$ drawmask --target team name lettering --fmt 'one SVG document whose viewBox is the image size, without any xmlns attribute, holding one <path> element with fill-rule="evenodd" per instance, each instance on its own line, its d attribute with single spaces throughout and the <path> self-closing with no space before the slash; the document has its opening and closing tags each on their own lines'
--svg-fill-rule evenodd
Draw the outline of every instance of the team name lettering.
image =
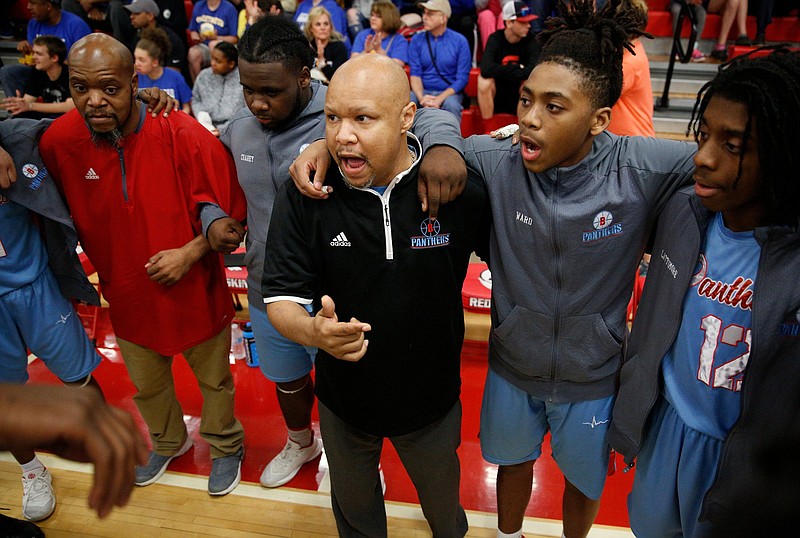
<svg viewBox="0 0 800 538">
<path fill-rule="evenodd" d="M 411 249 L 421 249 L 445 246 L 450 244 L 450 234 L 443 234 L 429 237 L 421 236 L 417 236 L 411 237 Z"/>
<path fill-rule="evenodd" d="M 532 218 L 523 214 L 519 212 L 516 212 L 516 220 L 517 220 L 527 225 L 531 226 L 532 224 Z"/>
<path fill-rule="evenodd" d="M 198 25 L 202 23 L 210 23 L 221 28 L 225 28 L 225 21 L 221 18 L 205 14 L 207 15 L 201 15 L 196 18 Z"/>
<path fill-rule="evenodd" d="M 623 228 L 622 224 L 615 224 L 601 229 L 583 233 L 582 238 L 583 242 L 591 242 L 611 236 L 618 235 L 622 233 Z"/>
<path fill-rule="evenodd" d="M 789 337 L 795 337 L 800 336 L 800 324 L 794 323 L 785 323 L 780 326 L 780 336 Z"/>
<path fill-rule="evenodd" d="M 703 278 L 698 285 L 697 290 L 698 295 L 706 297 L 721 304 L 745 310 L 751 310 L 753 291 L 751 287 L 754 281 L 738 276 L 732 284 L 728 284 L 716 281 L 708 277 Z"/>
<path fill-rule="evenodd" d="M 662 250 L 660 254 L 661 259 L 663 260 L 666 266 L 668 271 L 672 274 L 673 278 L 676 278 L 677 274 L 677 269 L 666 253 Z"/>
<path fill-rule="evenodd" d="M 471 307 L 485 309 L 491 309 L 491 299 L 486 298 L 470 297 L 469 300 L 469 306 Z"/>
</svg>

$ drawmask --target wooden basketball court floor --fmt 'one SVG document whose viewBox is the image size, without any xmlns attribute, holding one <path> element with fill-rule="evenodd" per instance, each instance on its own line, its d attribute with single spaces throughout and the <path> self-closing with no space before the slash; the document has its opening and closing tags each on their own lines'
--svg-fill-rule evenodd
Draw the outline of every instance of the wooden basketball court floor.
<svg viewBox="0 0 800 538">
<path fill-rule="evenodd" d="M 224 498 L 211 498 L 206 491 L 206 478 L 210 470 L 209 447 L 198 435 L 201 397 L 193 376 L 180 356 L 174 362 L 176 388 L 194 447 L 185 455 L 173 461 L 164 477 L 155 485 L 135 489 L 130 504 L 101 522 L 86 506 L 86 495 L 91 483 L 91 465 L 76 464 L 44 453 L 39 456 L 51 468 L 58 504 L 54 515 L 40 524 L 49 537 L 68 536 L 153 537 L 170 536 L 273 536 L 296 537 L 336 536 L 336 530 L 329 503 L 327 465 L 324 455 L 304 466 L 294 479 L 281 488 L 267 489 L 258 485 L 258 477 L 269 459 L 281 450 L 287 437 L 272 385 L 259 371 L 238 360 L 232 366 L 236 387 L 236 411 L 246 430 L 242 485 Z M 463 410 L 462 445 L 459 451 L 462 469 L 461 498 L 470 522 L 470 537 L 494 537 L 496 530 L 495 484 L 496 468 L 481 458 L 478 436 L 480 402 L 487 365 L 485 345 L 467 343 L 462 354 L 462 396 Z M 385 495 L 391 536 L 404 537 L 430 536 L 411 483 L 390 443 L 386 443 L 381 460 L 387 486 Z M 549 443 L 545 441 L 543 456 L 535 465 L 533 490 L 523 529 L 527 537 L 561 535 L 561 498 L 564 482 L 550 454 Z M 109 402 L 131 412 L 137 419 L 143 435 L 147 433 L 132 400 L 134 390 L 117 349 L 105 309 L 100 309 L 95 334 L 98 349 L 104 359 L 95 374 Z M 599 515 L 590 536 L 594 538 L 631 537 L 625 504 L 634 473 L 622 473 L 622 458 L 616 456 L 617 472 L 608 477 Z M 9 453 L 0 453 L 0 507 L 8 508 L 7 515 L 21 518 L 21 486 L 18 466 Z M 33 383 L 57 383 L 41 361 L 33 358 L 29 369 Z"/>
</svg>

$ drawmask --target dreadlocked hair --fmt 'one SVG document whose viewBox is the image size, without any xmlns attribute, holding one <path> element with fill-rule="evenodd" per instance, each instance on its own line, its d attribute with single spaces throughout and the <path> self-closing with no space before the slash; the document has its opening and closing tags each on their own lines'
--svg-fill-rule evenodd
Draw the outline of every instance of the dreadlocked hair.
<svg viewBox="0 0 800 538">
<path fill-rule="evenodd" d="M 282 16 L 274 16 L 266 15 L 253 24 L 243 35 L 238 44 L 239 54 L 239 59 L 252 63 L 280 63 L 288 69 L 298 72 L 304 67 L 311 67 L 314 61 L 315 53 L 311 48 L 307 39 L 294 21 Z"/>
<path fill-rule="evenodd" d="M 586 92 L 595 108 L 612 107 L 620 97 L 622 86 L 622 61 L 624 49 L 633 52 L 632 40 L 640 36 L 652 37 L 641 28 L 641 12 L 629 6 L 620 8 L 621 0 L 609 0 L 599 12 L 595 10 L 594 0 L 571 0 L 568 5 L 564 0 L 559 0 L 558 9 L 560 16 L 548 18 L 545 29 L 538 37 L 543 49 L 538 63 L 550 62 L 564 66 L 579 77 L 582 89 Z"/>
<path fill-rule="evenodd" d="M 715 96 L 746 105 L 748 114 L 739 160 L 738 174 L 734 185 L 738 184 L 742 172 L 744 155 L 750 142 L 753 125 L 758 145 L 759 172 L 762 190 L 767 206 L 766 214 L 777 224 L 797 226 L 800 218 L 800 133 L 800 53 L 788 51 L 782 44 L 754 50 L 746 55 L 739 56 L 722 65 L 717 76 L 703 86 L 698 94 L 687 133 L 692 132 L 696 141 L 700 136 L 701 121 L 711 99 Z M 763 54 L 766 49 L 773 52 L 767 56 L 751 57 L 755 54 Z"/>
</svg>

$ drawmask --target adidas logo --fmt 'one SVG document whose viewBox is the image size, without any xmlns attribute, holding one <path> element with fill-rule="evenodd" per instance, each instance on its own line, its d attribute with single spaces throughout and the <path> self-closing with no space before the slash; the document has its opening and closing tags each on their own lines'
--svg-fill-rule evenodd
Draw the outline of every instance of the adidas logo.
<svg viewBox="0 0 800 538">
<path fill-rule="evenodd" d="M 335 247 L 337 246 L 350 247 L 351 245 L 350 241 L 347 238 L 343 231 L 331 240 L 330 245 Z"/>
<path fill-rule="evenodd" d="M 86 174 L 84 179 L 91 180 L 99 180 L 100 176 L 95 172 L 93 168 L 90 168 Z"/>
</svg>

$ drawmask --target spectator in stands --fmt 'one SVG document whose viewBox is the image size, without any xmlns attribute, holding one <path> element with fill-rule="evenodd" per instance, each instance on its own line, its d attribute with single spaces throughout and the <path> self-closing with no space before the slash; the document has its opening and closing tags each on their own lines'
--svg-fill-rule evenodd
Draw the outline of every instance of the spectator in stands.
<svg viewBox="0 0 800 538">
<path fill-rule="evenodd" d="M 240 39 L 245 31 L 250 27 L 260 18 L 266 14 L 275 15 L 284 15 L 285 13 L 280 0 L 244 0 L 244 8 L 240 11 L 239 16 L 238 29 L 237 34 Z"/>
<path fill-rule="evenodd" d="M 123 8 L 126 0 L 61 0 L 62 9 L 79 17 L 92 29 L 112 33 L 119 41 L 126 37 L 126 29 L 128 25 L 127 16 Z"/>
<path fill-rule="evenodd" d="M 313 8 L 309 13 L 304 29 L 304 33 L 316 55 L 314 67 L 324 76 L 323 82 L 329 81 L 335 72 L 348 58 L 348 53 L 343 41 L 343 36 L 333 28 L 330 14 L 325 7 L 319 6 Z"/>
<path fill-rule="evenodd" d="M 707 9 L 709 13 L 721 13 L 720 33 L 713 51 L 712 50 L 711 57 L 722 62 L 727 61 L 728 57 L 727 46 L 727 38 L 735 20 L 738 32 L 738 36 L 735 42 L 738 45 L 742 45 L 746 46 L 752 44 L 747 35 L 746 22 L 748 6 L 748 0 L 710 0 Z"/>
<path fill-rule="evenodd" d="M 400 14 L 396 6 L 387 0 L 379 0 L 372 4 L 369 22 L 370 27 L 361 31 L 355 38 L 352 51 L 351 58 L 363 53 L 375 53 L 385 55 L 393 59 L 403 67 L 408 61 L 408 41 L 401 35 L 397 33 L 401 26 Z"/>
<path fill-rule="evenodd" d="M 60 0 L 29 0 L 28 7 L 32 16 L 27 28 L 27 40 L 19 42 L 17 46 L 17 51 L 24 55 L 32 54 L 32 44 L 37 36 L 44 35 L 53 35 L 63 40 L 68 51 L 74 42 L 91 32 L 89 26 L 74 14 L 62 11 Z M 24 92 L 27 81 L 32 75 L 35 67 L 19 64 L 5 66 L 0 69 L 0 78 L 5 96 L 17 96 L 17 91 Z"/>
<path fill-rule="evenodd" d="M 447 24 L 449 28 L 463 35 L 467 40 L 470 54 L 474 55 L 475 43 L 474 35 L 476 27 L 477 15 L 475 8 L 474 0 L 448 0 L 451 7 L 451 14 L 448 18 Z"/>
<path fill-rule="evenodd" d="M 26 86 L 24 94 L 19 92 L 14 96 L 5 98 L 2 103 L 2 108 L 9 110 L 14 117 L 25 117 L 37 119 L 48 117 L 56 117 L 74 108 L 69 89 L 69 76 L 68 69 L 64 62 L 66 58 L 66 48 L 62 40 L 54 36 L 39 36 L 34 40 L 33 51 L 35 66 L 35 71 Z"/>
<path fill-rule="evenodd" d="M 531 21 L 537 18 L 527 5 L 520 1 L 512 1 L 503 6 L 503 18 L 505 22 L 505 29 L 497 31 L 490 36 L 481 60 L 478 82 L 478 102 L 482 118 L 487 119 L 491 118 L 495 112 L 515 114 L 519 98 L 519 86 L 527 79 L 538 60 L 541 49 L 534 35 L 530 34 Z"/>
<path fill-rule="evenodd" d="M 480 38 L 481 50 L 485 51 L 489 37 L 497 30 L 501 30 L 505 28 L 502 12 L 501 0 L 476 0 L 475 5 L 477 12 L 477 22 L 479 38 Z"/>
<path fill-rule="evenodd" d="M 355 40 L 356 36 L 367 26 L 371 15 L 371 0 L 352 0 L 352 5 L 346 10 L 347 23 L 348 27 L 347 28 L 348 34 L 351 40 Z"/>
<path fill-rule="evenodd" d="M 214 127 L 213 133 L 218 136 L 220 131 L 234 115 L 237 111 L 245 106 L 240 80 L 238 66 L 238 52 L 234 45 L 223 42 L 216 46 L 212 53 L 211 66 L 201 71 L 198 76 L 192 89 L 192 110 L 195 116 L 200 118 L 201 113 L 207 113 L 210 117 Z"/>
<path fill-rule="evenodd" d="M 347 34 L 347 17 L 344 11 L 335 0 L 304 0 L 298 4 L 294 15 L 294 19 L 301 29 L 304 30 L 309 18 L 311 10 L 316 7 L 324 7 L 329 13 L 334 29 L 343 36 Z"/>
<path fill-rule="evenodd" d="M 701 37 L 705 24 L 707 14 L 704 0 L 685 0 L 681 1 L 675 0 L 671 0 L 669 8 L 672 14 L 673 26 L 673 34 L 674 34 L 678 20 L 679 15 L 684 4 L 694 13 L 696 19 L 697 29 L 696 41 L 692 52 L 691 59 L 694 62 L 701 62 L 705 60 L 705 55 L 698 49 L 698 43 Z"/>
<path fill-rule="evenodd" d="M 650 73 L 650 64 L 645 50 L 641 43 L 640 39 L 637 37 L 631 41 L 633 48 L 633 54 L 629 49 L 624 49 L 622 66 L 623 80 L 621 93 L 619 98 L 612 108 L 611 119 L 608 130 L 613 133 L 619 135 L 654 137 L 655 133 L 653 122 L 653 97 Z M 627 11 L 639 21 L 638 29 L 644 33 L 648 21 L 646 0 L 621 0 L 618 9 Z"/>
<path fill-rule="evenodd" d="M 129 43 L 129 49 L 133 52 L 142 36 L 143 29 L 151 28 L 160 28 L 165 32 L 169 40 L 171 47 L 164 66 L 182 72 L 186 66 L 186 55 L 183 41 L 170 27 L 157 22 L 160 10 L 155 0 L 133 0 L 130 4 L 123 7 L 130 13 L 129 17 L 131 25 L 137 32 Z"/>
<path fill-rule="evenodd" d="M 181 108 L 187 114 L 191 113 L 191 107 L 192 91 L 189 87 L 180 73 L 171 69 L 165 69 L 165 64 L 170 51 L 170 44 L 166 32 L 160 28 L 148 28 L 142 31 L 142 36 L 135 49 L 134 53 L 135 61 L 134 65 L 138 76 L 138 85 L 141 89 L 153 87 L 159 88 L 178 101 Z"/>
<path fill-rule="evenodd" d="M 179 37 L 183 45 L 184 52 L 188 45 L 186 34 L 188 23 L 184 0 L 154 0 L 160 10 L 157 16 L 157 25 L 160 27 L 168 27 Z M 115 4 L 110 7 L 114 10 L 118 9 L 122 10 L 126 20 L 126 24 L 121 24 L 120 37 L 114 36 L 123 43 L 132 43 L 134 46 L 138 39 L 136 35 L 136 28 L 132 26 L 129 16 L 131 12 L 124 9 L 128 6 Z"/>
<path fill-rule="evenodd" d="M 237 32 L 238 28 L 238 13 L 235 7 L 227 0 L 200 0 L 195 4 L 189 27 L 192 41 L 197 44 L 190 48 L 188 54 L 189 71 L 192 82 L 202 69 L 210 65 L 211 51 L 215 45 L 221 41 L 226 41 L 233 44 L 238 42 Z"/>
<path fill-rule="evenodd" d="M 411 41 L 409 48 L 410 81 L 412 91 L 411 100 L 420 106 L 441 108 L 453 113 L 460 121 L 462 108 L 462 93 L 467 84 L 471 67 L 471 55 L 466 38 L 446 26 L 451 13 L 451 7 L 447 0 L 430 0 L 419 4 L 423 9 L 423 24 L 426 31 L 415 34 Z"/>
</svg>

